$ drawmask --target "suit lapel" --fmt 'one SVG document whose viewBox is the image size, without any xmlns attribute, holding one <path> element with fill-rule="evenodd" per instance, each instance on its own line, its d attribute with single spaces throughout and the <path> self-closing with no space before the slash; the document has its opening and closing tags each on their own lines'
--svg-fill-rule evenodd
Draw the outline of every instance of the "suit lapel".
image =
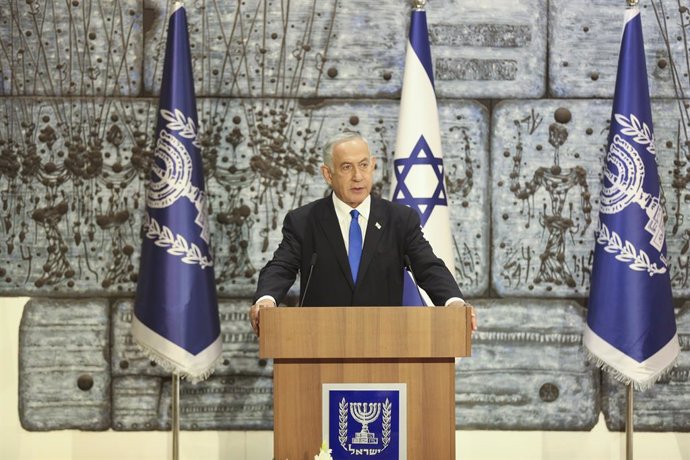
<svg viewBox="0 0 690 460">
<path fill-rule="evenodd" d="M 376 250 L 383 233 L 382 229 L 386 225 L 381 200 L 373 197 L 372 196 L 371 203 L 370 213 L 367 226 L 362 256 L 358 273 L 358 278 L 366 275 L 367 270 L 376 253 Z"/>
<path fill-rule="evenodd" d="M 354 282 L 352 278 L 349 261 L 345 247 L 339 223 L 334 208 L 332 195 L 323 200 L 322 204 L 321 217 L 319 220 L 323 233 L 331 246 L 336 259 L 346 279 L 347 279 L 351 289 L 354 289 Z"/>
</svg>

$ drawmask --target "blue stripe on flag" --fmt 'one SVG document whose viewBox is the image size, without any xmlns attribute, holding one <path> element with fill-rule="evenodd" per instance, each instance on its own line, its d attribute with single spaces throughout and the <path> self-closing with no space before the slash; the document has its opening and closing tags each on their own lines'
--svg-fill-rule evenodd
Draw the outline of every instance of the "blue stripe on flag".
<svg viewBox="0 0 690 460">
<path fill-rule="evenodd" d="M 420 293 L 417 287 L 409 273 L 405 269 L 403 277 L 403 293 L 402 306 L 424 306 L 426 305 L 425 301 L 421 298 Z"/>
<path fill-rule="evenodd" d="M 428 33 L 426 16 L 426 12 L 422 10 L 413 10 L 412 12 L 409 36 L 410 43 L 427 74 L 430 82 L 434 87 L 434 82 L 432 62 L 430 47 L 428 37 Z"/>
</svg>

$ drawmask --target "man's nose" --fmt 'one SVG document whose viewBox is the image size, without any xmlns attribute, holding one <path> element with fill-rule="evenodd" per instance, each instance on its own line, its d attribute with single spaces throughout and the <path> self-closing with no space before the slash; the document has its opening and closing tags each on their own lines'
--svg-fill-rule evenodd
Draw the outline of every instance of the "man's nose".
<svg viewBox="0 0 690 460">
<path fill-rule="evenodd" d="M 354 168 L 354 173 L 353 180 L 358 181 L 362 180 L 363 176 L 362 171 L 357 167 Z"/>
</svg>

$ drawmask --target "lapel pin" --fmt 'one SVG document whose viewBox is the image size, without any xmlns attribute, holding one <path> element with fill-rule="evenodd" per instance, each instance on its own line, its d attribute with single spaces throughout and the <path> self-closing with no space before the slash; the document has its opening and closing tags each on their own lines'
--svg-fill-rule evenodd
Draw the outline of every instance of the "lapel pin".
<svg viewBox="0 0 690 460">
<path fill-rule="evenodd" d="M 377 222 L 375 223 L 375 227 L 379 230 L 381 229 L 381 225 Z"/>
</svg>

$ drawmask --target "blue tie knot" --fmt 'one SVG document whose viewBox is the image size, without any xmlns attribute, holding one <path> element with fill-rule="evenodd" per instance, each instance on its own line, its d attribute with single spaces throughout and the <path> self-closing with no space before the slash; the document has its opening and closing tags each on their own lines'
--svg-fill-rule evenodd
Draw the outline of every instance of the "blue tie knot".
<svg viewBox="0 0 690 460">
<path fill-rule="evenodd" d="M 350 211 L 350 213 L 352 217 L 352 219 L 356 221 L 357 220 L 359 216 L 359 212 L 355 209 L 354 209 Z"/>
</svg>

